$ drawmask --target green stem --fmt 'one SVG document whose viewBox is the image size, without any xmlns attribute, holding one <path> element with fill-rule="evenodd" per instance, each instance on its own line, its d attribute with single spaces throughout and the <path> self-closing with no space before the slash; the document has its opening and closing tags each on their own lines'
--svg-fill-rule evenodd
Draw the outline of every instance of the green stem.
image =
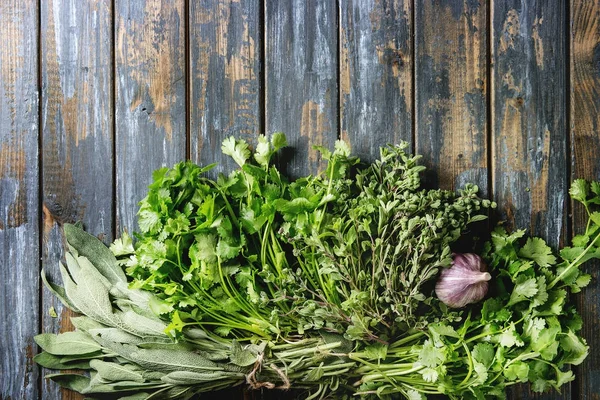
<svg viewBox="0 0 600 400">
<path fill-rule="evenodd" d="M 548 283 L 547 289 L 550 289 L 556 285 L 564 275 L 566 275 L 573 267 L 577 266 L 580 261 L 588 252 L 595 244 L 600 237 L 600 232 L 594 239 L 577 258 L 570 263 L 549 285 Z"/>
</svg>

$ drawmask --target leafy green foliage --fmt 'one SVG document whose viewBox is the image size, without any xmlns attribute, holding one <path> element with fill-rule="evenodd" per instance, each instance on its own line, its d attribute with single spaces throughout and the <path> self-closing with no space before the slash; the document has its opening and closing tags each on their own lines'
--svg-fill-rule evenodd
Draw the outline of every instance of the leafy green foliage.
<svg viewBox="0 0 600 400">
<path fill-rule="evenodd" d="M 221 175 L 215 182 L 202 174 L 213 166 L 202 168 L 189 162 L 181 162 L 172 168 L 156 171 L 147 196 L 140 203 L 138 220 L 141 231 L 134 251 L 124 242 L 115 243 L 113 249 L 127 269 L 128 275 L 134 278 L 133 287 L 153 291 L 161 299 L 154 303 L 155 310 L 171 316 L 170 332 L 177 335 L 187 324 L 198 324 L 220 335 L 228 335 L 268 337 L 293 328 L 277 318 L 280 314 L 288 311 L 284 304 L 282 309 L 274 300 L 285 297 L 285 292 L 279 290 L 290 274 L 287 258 L 276 235 L 278 224 L 275 212 L 276 202 L 285 198 L 287 184 L 281 178 L 276 168 L 269 165 L 270 159 L 286 142 L 283 134 L 274 134 L 270 141 L 266 137 L 260 136 L 254 158 L 259 165 L 251 164 L 251 151 L 247 143 L 232 137 L 225 140 L 222 147 L 224 153 L 231 156 L 241 168 L 227 176 Z M 263 307 L 268 300 L 272 303 L 270 310 Z"/>
<path fill-rule="evenodd" d="M 411 157 L 405 153 L 406 143 L 381 149 L 380 159 L 368 166 L 360 166 L 350 155 L 349 148 L 342 142 L 338 142 L 334 151 L 321 150 L 328 164 L 325 174 L 298 180 L 290 185 L 293 200 L 279 202 L 278 207 L 287 222 L 283 230 L 298 257 L 305 286 L 318 295 L 320 302 L 330 309 L 329 314 L 341 318 L 332 328 L 343 329 L 345 319 L 353 322 L 345 328 L 347 338 L 373 340 L 390 338 L 403 330 L 425 326 L 428 320 L 420 319 L 418 309 L 435 303 L 430 289 L 424 290 L 425 284 L 436 276 L 439 268 L 451 263 L 451 245 L 465 232 L 470 222 L 480 220 L 482 209 L 492 206 L 491 202 L 478 199 L 476 186 L 468 185 L 457 194 L 449 191 L 421 189 L 419 177 L 424 168 L 418 164 L 419 157 Z M 314 322 L 303 319 L 300 324 L 317 326 Z M 314 299 L 302 298 L 301 303 Z"/>
<path fill-rule="evenodd" d="M 573 183 L 570 193 L 573 199 L 584 203 L 589 219 L 586 231 L 575 238 L 573 247 L 563 247 L 558 257 L 541 238 L 527 238 L 523 243 L 524 231 L 509 232 L 499 227 L 492 232 L 491 242 L 486 244 L 484 257 L 494 278 L 489 291 L 494 295 L 468 311 L 467 317 L 451 324 L 459 335 L 440 335 L 435 325 L 430 325 L 429 334 L 424 333 L 412 347 L 405 347 L 412 342 L 402 337 L 391 343 L 384 362 L 360 370 L 364 373 L 359 393 L 395 394 L 404 380 L 391 376 L 404 376 L 416 365 L 424 366 L 420 371 L 423 379 L 418 385 L 411 379 L 413 387 L 450 395 L 455 398 L 503 398 L 505 386 L 520 382 L 530 382 L 534 391 L 540 392 L 559 387 L 574 379 L 572 371 L 566 370 L 567 366 L 580 364 L 588 354 L 588 346 L 578 332 L 581 328 L 581 319 L 568 300 L 569 293 L 577 292 L 589 282 L 589 275 L 581 273 L 580 265 L 591 258 L 600 258 L 600 227 L 596 221 L 594 207 L 600 204 L 600 184 L 578 180 Z M 438 312 L 431 312 L 425 317 L 430 320 L 445 318 Z"/>
<path fill-rule="evenodd" d="M 334 150 L 320 149 L 328 165 L 323 173 L 288 183 L 269 160 L 287 142 L 282 134 L 259 138 L 254 153 L 245 142 L 231 138 L 224 141 L 223 152 L 234 158 L 240 169 L 212 181 L 202 175 L 209 169 L 186 162 L 156 172 L 147 197 L 140 203 L 138 243 L 125 234 L 108 249 L 77 226 L 66 225 L 65 232 L 70 249 L 61 268 L 64 288 L 43 278 L 45 283 L 66 306 L 85 315 L 72 319 L 77 330 L 58 335 L 42 334 L 35 338 L 44 351 L 34 358 L 40 365 L 56 369 L 82 368 L 90 375 L 61 373 L 48 376 L 65 387 L 94 396 L 137 399 L 156 398 L 186 399 L 202 392 L 248 383 L 252 387 L 308 388 L 303 398 L 321 398 L 336 390 L 336 399 L 353 394 L 365 398 L 424 398 L 428 393 L 468 399 L 502 398 L 505 386 L 528 381 L 535 392 L 557 388 L 575 378 L 568 365 L 579 365 L 588 354 L 588 346 L 579 333 L 583 322 L 568 298 L 589 283 L 591 277 L 579 269 L 585 261 L 600 257 L 600 183 L 576 180 L 569 192 L 588 212 L 587 228 L 557 254 L 540 238 L 525 238 L 525 231 L 508 232 L 499 226 L 493 231 L 482 255 L 493 277 L 488 298 L 483 303 L 452 312 L 434 297 L 431 288 L 438 269 L 449 264 L 454 242 L 467 231 L 469 224 L 483 219 L 481 212 L 495 204 L 477 197 L 477 188 L 468 184 L 460 193 L 420 189 L 418 157 L 407 156 L 402 145 L 383 148 L 380 159 L 368 166 L 361 165 L 344 142 L 337 142 Z"/>
<path fill-rule="evenodd" d="M 77 255 L 103 243 L 74 226 L 69 226 L 65 236 L 72 249 L 67 254 L 67 266 L 63 268 L 63 280 L 71 286 L 70 290 L 64 289 L 69 303 L 77 304 L 86 316 L 71 318 L 77 330 L 56 335 L 47 333 L 36 336 L 35 340 L 44 350 L 34 358 L 41 366 L 60 370 L 77 368 L 87 371 L 87 375 L 64 372 L 45 375 L 50 379 L 64 387 L 95 398 L 148 399 L 152 398 L 171 399 L 188 399 L 196 394 L 235 386 L 247 382 L 257 388 L 266 383 L 268 387 L 289 387 L 291 379 L 298 388 L 315 387 L 305 383 L 315 378 L 319 380 L 318 391 L 324 394 L 339 387 L 341 379 L 345 385 L 348 378 L 343 376 L 355 363 L 333 355 L 338 351 L 346 349 L 347 343 L 339 336 L 331 335 L 327 338 L 302 339 L 292 338 L 278 344 L 265 341 L 247 344 L 212 337 L 207 331 L 183 325 L 177 342 L 165 333 L 166 327 L 163 321 L 148 310 L 148 304 L 156 301 L 155 295 L 127 287 L 124 281 L 111 282 L 106 278 L 96 281 L 98 290 L 92 290 L 94 296 L 80 296 L 81 286 L 87 287 L 89 283 L 83 279 L 89 274 L 99 279 L 107 271 L 105 262 L 97 257 L 94 264 L 86 257 Z M 328 360 L 327 366 L 323 367 L 323 360 Z M 118 265 L 115 259 L 112 266 Z"/>
</svg>

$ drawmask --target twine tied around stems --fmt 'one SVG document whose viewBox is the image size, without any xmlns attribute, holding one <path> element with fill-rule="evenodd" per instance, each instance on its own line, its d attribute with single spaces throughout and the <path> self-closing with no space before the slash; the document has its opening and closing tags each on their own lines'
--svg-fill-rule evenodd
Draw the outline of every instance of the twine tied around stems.
<svg viewBox="0 0 600 400">
<path fill-rule="evenodd" d="M 256 374 L 261 371 L 262 364 L 264 357 L 263 353 L 260 353 L 255 361 L 254 366 L 250 373 L 246 375 L 246 381 L 250 387 L 250 388 L 254 390 L 262 388 L 286 390 L 290 389 L 291 385 L 289 379 L 283 370 L 272 364 L 268 366 L 277 373 L 283 382 L 283 384 L 279 386 L 271 382 L 267 381 L 261 381 L 256 378 Z"/>
</svg>

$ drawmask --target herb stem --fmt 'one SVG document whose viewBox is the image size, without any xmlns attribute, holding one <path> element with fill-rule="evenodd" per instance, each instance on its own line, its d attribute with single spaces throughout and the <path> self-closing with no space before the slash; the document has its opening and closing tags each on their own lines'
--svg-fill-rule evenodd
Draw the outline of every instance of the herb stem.
<svg viewBox="0 0 600 400">
<path fill-rule="evenodd" d="M 565 275 L 574 267 L 577 266 L 580 261 L 590 250 L 594 246 L 596 242 L 600 237 L 600 232 L 594 239 L 577 258 L 576 258 L 557 276 L 552 282 L 548 284 L 547 288 L 550 289 L 556 285 L 561 279 Z"/>
</svg>

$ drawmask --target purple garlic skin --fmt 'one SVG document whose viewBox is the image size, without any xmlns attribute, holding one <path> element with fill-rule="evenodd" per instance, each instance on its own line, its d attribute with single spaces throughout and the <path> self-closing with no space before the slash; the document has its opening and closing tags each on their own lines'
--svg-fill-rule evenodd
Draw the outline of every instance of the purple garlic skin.
<svg viewBox="0 0 600 400">
<path fill-rule="evenodd" d="M 443 303 L 452 308 L 461 308 L 469 304 L 477 303 L 484 298 L 488 290 L 488 282 L 492 276 L 486 271 L 487 267 L 481 258 L 477 254 L 469 253 L 454 253 L 451 267 L 442 269 L 440 276 L 436 284 L 435 291 L 437 296 Z"/>
</svg>

